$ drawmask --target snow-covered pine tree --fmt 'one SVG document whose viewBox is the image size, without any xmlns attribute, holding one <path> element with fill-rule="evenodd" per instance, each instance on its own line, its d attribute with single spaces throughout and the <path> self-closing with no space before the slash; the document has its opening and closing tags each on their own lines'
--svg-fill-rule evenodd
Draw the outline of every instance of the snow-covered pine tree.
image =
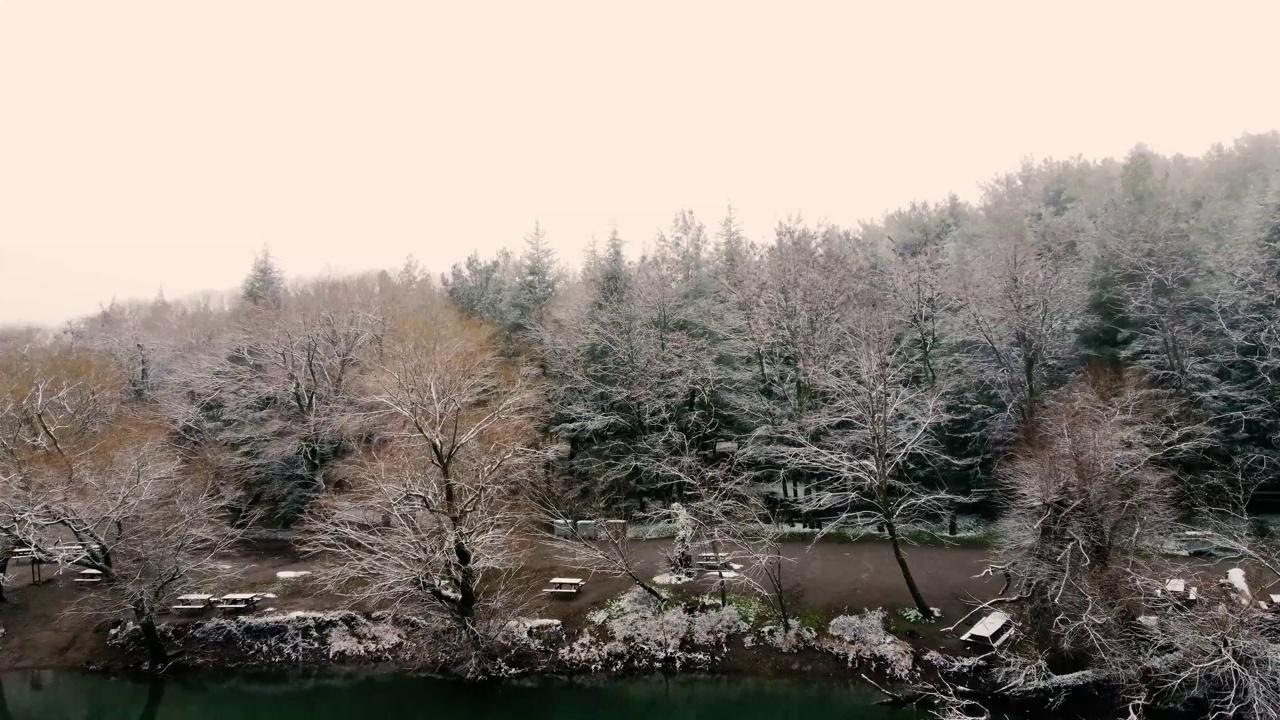
<svg viewBox="0 0 1280 720">
<path fill-rule="evenodd" d="M 278 309 L 283 305 L 284 286 L 283 275 L 273 261 L 268 249 L 264 247 L 260 254 L 256 255 L 252 267 L 242 286 L 242 298 L 257 307 L 263 307 L 271 309 Z"/>
</svg>

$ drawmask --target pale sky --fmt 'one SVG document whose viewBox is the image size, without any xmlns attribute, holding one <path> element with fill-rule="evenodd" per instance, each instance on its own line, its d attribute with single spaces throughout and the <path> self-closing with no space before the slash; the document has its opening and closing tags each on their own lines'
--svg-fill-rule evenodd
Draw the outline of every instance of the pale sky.
<svg viewBox="0 0 1280 720">
<path fill-rule="evenodd" d="M 111 299 L 236 288 L 264 241 L 290 276 L 396 267 L 411 252 L 436 275 L 469 253 L 516 246 L 537 219 L 563 258 L 575 264 L 592 233 L 603 239 L 614 223 L 636 251 L 685 206 L 712 227 L 732 200 L 749 234 L 760 239 L 788 213 L 849 225 L 915 199 L 939 200 L 952 190 L 972 199 L 978 182 L 1015 168 L 1023 157 L 1121 156 L 1139 141 L 1165 153 L 1201 154 L 1213 144 L 1280 127 L 1275 41 L 1280 2 L 712 2 L 705 0 L 622 2 L 333 2 L 322 0 L 0 0 L 0 321 L 53 323 L 92 312 Z"/>
</svg>

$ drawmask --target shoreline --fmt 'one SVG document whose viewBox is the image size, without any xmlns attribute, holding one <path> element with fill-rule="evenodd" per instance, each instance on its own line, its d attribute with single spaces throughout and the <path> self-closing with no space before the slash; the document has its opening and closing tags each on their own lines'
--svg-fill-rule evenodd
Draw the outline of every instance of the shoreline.
<svg viewBox="0 0 1280 720">
<path fill-rule="evenodd" d="M 535 652 L 507 644 L 505 672 L 476 677 L 445 661 L 458 655 L 458 646 L 434 645 L 424 636 L 384 656 L 333 657 L 331 643 L 317 644 L 287 664 L 268 656 L 253 657 L 251 648 L 214 643 L 194 644 L 189 639 L 174 646 L 183 653 L 158 674 L 143 668 L 141 648 L 126 639 L 107 642 L 110 628 L 100 627 L 90 633 L 104 651 L 94 663 L 60 662 L 6 668 L 0 672 L 47 671 L 94 675 L 143 685 L 169 682 L 286 684 L 290 681 L 341 681 L 375 677 L 415 677 L 436 681 L 480 686 L 523 682 L 597 685 L 647 678 L 834 683 L 846 685 L 879 696 L 878 705 L 908 705 L 923 698 L 916 691 L 920 685 L 944 677 L 950 682 L 965 681 L 991 707 L 1033 718 L 1051 699 L 1069 707 L 1112 708 L 1114 696 L 1104 683 L 1053 689 L 1020 696 L 985 696 L 982 689 L 991 668 L 961 669 L 960 657 L 908 644 L 889 633 L 893 646 L 909 653 L 909 671 L 895 674 L 883 656 L 868 655 L 861 649 L 841 655 L 829 634 L 808 645 L 787 651 L 760 640 L 761 628 L 738 627 L 736 631 L 701 646 L 682 647 L 675 654 L 654 658 L 635 653 L 612 664 L 573 664 L 557 661 L 574 642 L 565 636 Z M 324 616 L 330 623 L 375 622 L 371 616 L 339 611 Z M 198 636 L 200 625 L 216 623 L 187 623 L 188 639 Z M 384 615 L 382 620 L 393 623 L 397 619 Z"/>
<path fill-rule="evenodd" d="M 813 629 L 817 642 L 788 653 L 766 640 L 763 619 L 754 618 L 699 646 L 652 644 L 657 654 L 646 658 L 610 639 L 609 620 L 591 619 L 632 591 L 631 584 L 596 575 L 583 597 L 549 603 L 539 609 L 557 622 L 563 633 L 550 646 L 514 648 L 506 674 L 477 679 L 456 666 L 457 641 L 406 632 L 402 643 L 387 648 L 370 645 L 382 632 L 368 625 L 397 622 L 390 614 L 319 608 L 331 601 L 303 581 L 288 583 L 270 603 L 278 607 L 243 616 L 172 619 L 161 624 L 182 653 L 159 677 L 214 682 L 249 678 L 390 676 L 397 675 L 474 683 L 538 680 L 601 683 L 650 676 L 814 681 L 848 683 L 878 693 L 910 692 L 911 684 L 947 672 L 938 659 L 972 657 L 945 628 L 961 618 L 968 607 L 964 596 L 997 589 L 970 570 L 986 559 L 983 552 L 960 548 L 910 548 L 914 562 L 939 570 L 922 577 L 928 595 L 944 608 L 944 619 L 929 625 L 914 625 L 900 612 L 886 612 L 876 623 L 885 633 L 874 640 L 891 653 L 864 649 L 838 654 L 823 644 L 834 642 L 829 626 L 833 617 L 862 615 L 875 599 L 901 596 L 900 576 L 879 571 L 893 561 L 887 549 L 874 542 L 795 544 L 797 586 L 809 587 L 822 578 L 824 594 L 807 593 L 796 609 L 803 617 L 825 607 L 816 625 L 812 617 L 794 618 L 795 626 Z M 10 603 L 0 605 L 0 623 L 10 631 L 0 639 L 0 667 L 7 671 L 40 670 L 87 673 L 147 683 L 157 676 L 143 669 L 140 647 L 110 641 L 113 631 L 129 626 L 126 621 L 102 622 L 60 611 L 87 591 L 57 577 L 44 586 L 19 586 Z M 258 579 L 246 581 L 250 586 L 273 580 L 280 569 L 300 567 L 296 558 L 277 551 L 256 554 L 246 559 Z M 708 612 L 706 587 L 678 586 L 669 607 Z M 560 658 L 585 633 L 596 637 L 586 657 Z M 644 542 L 639 551 L 659 557 L 665 541 Z M 290 616 L 312 623 L 302 629 L 285 627 Z M 346 650 L 334 651 L 331 635 L 336 631 Z M 895 662 L 913 672 L 885 672 Z M 280 652 L 291 644 L 304 649 L 296 653 Z M 531 573 L 551 572 L 550 568 L 531 568 Z M 259 647 L 243 643 L 255 637 Z M 1018 704 L 1037 706 L 1035 699 Z"/>
</svg>

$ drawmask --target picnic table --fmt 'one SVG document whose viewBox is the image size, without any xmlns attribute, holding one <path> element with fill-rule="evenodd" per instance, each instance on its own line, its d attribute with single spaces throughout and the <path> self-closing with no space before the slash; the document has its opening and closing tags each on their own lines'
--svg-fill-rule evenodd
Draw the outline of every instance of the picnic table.
<svg viewBox="0 0 1280 720">
<path fill-rule="evenodd" d="M 997 611 L 986 616 L 961 637 L 961 641 L 967 645 L 975 645 L 993 648 L 997 648 L 1012 636 L 1012 620 L 1007 614 Z"/>
<path fill-rule="evenodd" d="M 551 587 L 543 590 L 543 592 L 550 593 L 554 595 L 576 595 L 585 583 L 584 579 L 576 578 L 569 578 L 557 577 L 550 580 Z"/>
<path fill-rule="evenodd" d="M 21 547 L 15 549 L 13 555 L 13 559 L 25 559 L 29 561 L 29 570 L 31 574 L 31 580 L 32 584 L 38 584 L 42 582 L 41 561 L 37 555 L 35 549 L 31 547 Z"/>
<path fill-rule="evenodd" d="M 1166 581 L 1164 590 L 1176 599 L 1190 602 L 1194 602 L 1198 600 L 1198 593 L 1197 588 L 1188 585 L 1186 581 L 1180 578 L 1173 578 Z"/>
<path fill-rule="evenodd" d="M 697 565 L 704 568 L 717 569 L 724 567 L 728 567 L 732 558 L 729 553 L 700 553 L 696 562 Z"/>
<path fill-rule="evenodd" d="M 225 611 L 229 610 L 234 611 L 240 610 L 249 611 L 256 609 L 259 595 L 255 593 L 232 593 L 221 596 L 215 600 L 216 606 L 219 609 Z"/>
<path fill-rule="evenodd" d="M 186 611 L 193 611 L 202 612 L 207 609 L 218 599 L 211 595 L 205 594 L 185 594 L 177 597 L 178 605 L 171 606 L 173 610 L 181 612 Z"/>
</svg>

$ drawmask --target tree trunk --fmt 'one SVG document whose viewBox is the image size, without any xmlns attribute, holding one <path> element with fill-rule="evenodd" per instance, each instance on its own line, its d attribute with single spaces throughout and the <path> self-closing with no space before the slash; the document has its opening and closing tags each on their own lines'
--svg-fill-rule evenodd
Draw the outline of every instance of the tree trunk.
<svg viewBox="0 0 1280 720">
<path fill-rule="evenodd" d="M 954 507 L 950 510 L 948 528 L 949 535 L 953 537 L 957 535 L 958 529 L 958 519 L 957 512 Z"/>
<path fill-rule="evenodd" d="M 933 618 L 933 611 L 923 598 L 913 577 L 905 557 L 902 552 L 895 524 L 890 521 L 885 523 L 895 558 L 899 566 L 915 606 L 924 618 Z"/>
<path fill-rule="evenodd" d="M 150 670 L 159 671 L 168 661 L 168 654 L 152 613 L 143 605 L 139 603 L 134 606 L 135 616 L 139 624 L 148 651 L 150 662 Z"/>
<path fill-rule="evenodd" d="M 474 572 L 468 563 L 462 567 L 460 574 L 461 578 L 459 584 L 459 599 L 456 605 L 459 618 L 467 635 L 478 647 L 483 645 L 483 639 L 475 624 L 477 599 L 474 584 Z"/>
<path fill-rule="evenodd" d="M 712 549 L 717 565 L 716 565 L 719 584 L 719 591 L 722 608 L 727 607 L 727 590 L 725 582 L 723 565 L 720 556 L 720 546 L 718 542 L 712 541 Z"/>
<path fill-rule="evenodd" d="M 659 602 L 659 604 L 665 604 L 666 598 L 657 590 L 649 584 L 642 580 L 640 576 L 634 572 L 628 570 L 628 574 L 635 583 L 639 587 Z"/>
<path fill-rule="evenodd" d="M 7 573 L 7 567 L 11 559 L 12 555 L 11 551 L 5 553 L 0 559 L 0 578 L 4 577 Z M 4 592 L 4 583 L 0 581 L 0 603 L 4 603 L 7 602 Z"/>
<path fill-rule="evenodd" d="M 784 590 L 781 548 L 774 546 L 774 556 L 771 560 L 772 566 L 772 578 L 777 603 L 777 607 L 784 634 L 790 634 L 791 624 L 784 594 Z"/>
</svg>

